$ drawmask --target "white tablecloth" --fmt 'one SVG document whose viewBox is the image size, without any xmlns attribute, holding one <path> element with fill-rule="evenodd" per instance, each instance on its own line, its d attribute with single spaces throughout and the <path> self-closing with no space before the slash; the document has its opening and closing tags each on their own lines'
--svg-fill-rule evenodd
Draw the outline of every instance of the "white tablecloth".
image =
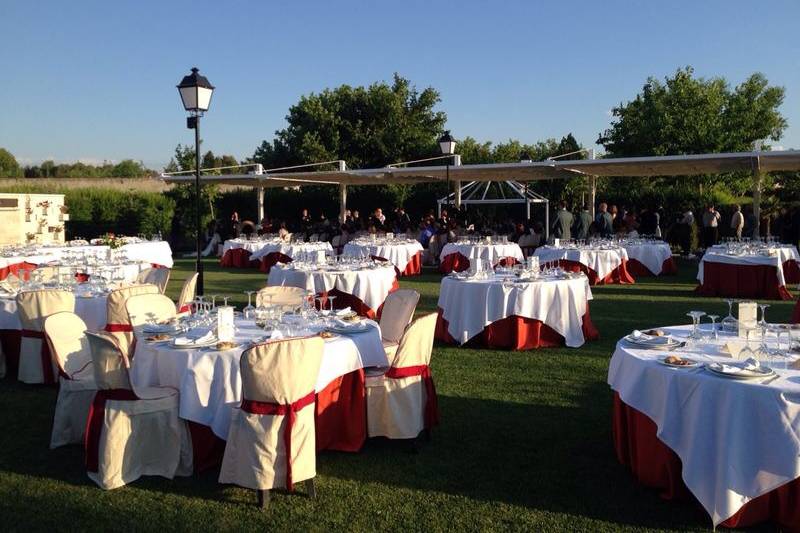
<svg viewBox="0 0 800 533">
<path fill-rule="evenodd" d="M 266 241 L 258 240 L 249 240 L 236 238 L 227 240 L 223 243 L 223 255 L 232 249 L 243 248 L 252 254 L 260 250 L 265 246 L 270 245 L 277 245 L 281 243 L 277 240 L 270 240 Z"/>
<path fill-rule="evenodd" d="M 732 516 L 747 502 L 800 476 L 800 371 L 780 371 L 784 376 L 766 385 L 756 381 L 737 381 L 718 377 L 705 370 L 697 371 L 669 368 L 656 362 L 656 358 L 663 358 L 667 353 L 635 349 L 620 341 L 617 346 L 609 365 L 608 382 L 626 404 L 650 417 L 658 427 L 657 437 L 681 458 L 683 480 L 717 525 Z M 666 329 L 686 336 L 689 326 Z M 690 353 L 686 356 L 702 359 L 702 355 Z"/>
<path fill-rule="evenodd" d="M 581 248 L 554 247 L 549 245 L 536 248 L 534 255 L 539 258 L 540 263 L 551 262 L 566 260 L 579 263 L 593 270 L 597 275 L 599 279 L 603 279 L 619 267 L 623 262 L 628 260 L 628 253 L 624 248 L 618 247 L 607 249 L 598 249 L 585 247 Z"/>
<path fill-rule="evenodd" d="M 86 257 L 93 256 L 104 261 L 108 256 L 110 247 L 102 245 L 87 245 L 85 246 L 40 246 L 28 254 L 9 257 L 0 257 L 0 269 L 11 265 L 25 262 L 37 265 L 61 261 L 64 251 L 74 254 L 78 253 Z M 118 250 L 125 250 L 128 259 L 134 262 L 148 264 L 146 265 L 157 264 L 170 268 L 174 265 L 170 245 L 165 241 L 157 241 L 122 245 Z"/>
<path fill-rule="evenodd" d="M 377 311 L 391 291 L 396 279 L 396 273 L 393 265 L 382 265 L 367 269 L 338 271 L 318 270 L 310 271 L 295 269 L 290 265 L 284 265 L 278 264 L 273 267 L 269 273 L 267 285 L 272 286 L 293 286 L 302 288 L 315 293 L 326 292 L 335 288 L 344 293 L 352 295 L 358 298 L 372 310 Z"/>
<path fill-rule="evenodd" d="M 579 348 L 585 341 L 582 329 L 583 317 L 586 313 L 588 301 L 593 299 L 587 276 L 582 275 L 573 279 L 537 281 L 526 283 L 520 287 L 506 287 L 498 280 L 459 280 L 448 277 L 442 279 L 438 305 L 442 310 L 442 317 L 448 321 L 448 331 L 455 340 L 462 344 L 482 332 L 484 328 L 492 323 L 513 315 L 539 320 L 564 337 L 566 346 Z"/>
<path fill-rule="evenodd" d="M 96 296 L 88 298 L 75 296 L 75 313 L 83 319 L 89 330 L 97 331 L 105 327 L 107 322 L 107 300 L 106 296 Z M 21 326 L 18 313 L 16 300 L 13 298 L 2 297 L 0 300 L 0 329 L 20 330 Z"/>
<path fill-rule="evenodd" d="M 378 243 L 374 244 L 366 243 L 347 243 L 343 249 L 343 255 L 351 257 L 362 257 L 367 258 L 373 256 L 379 257 L 387 260 L 395 266 L 400 272 L 404 272 L 409 262 L 413 259 L 415 255 L 423 250 L 422 245 L 417 241 L 411 241 L 411 242 L 400 244 Z"/>
<path fill-rule="evenodd" d="M 318 262 L 324 262 L 327 255 L 333 255 L 333 248 L 329 242 L 315 242 L 313 243 L 273 243 L 264 245 L 250 256 L 250 259 L 254 261 L 273 253 L 277 252 L 296 260 L 301 254 L 313 254 L 313 258 Z"/>
<path fill-rule="evenodd" d="M 662 243 L 632 244 L 621 244 L 626 252 L 629 259 L 634 259 L 640 262 L 655 275 L 659 275 L 662 271 L 664 262 L 672 256 L 672 252 L 670 246 L 666 242 Z"/>
<path fill-rule="evenodd" d="M 448 255 L 456 253 L 460 253 L 472 262 L 476 259 L 488 260 L 493 265 L 497 265 L 502 258 L 510 257 L 515 259 L 520 262 L 524 262 L 524 256 L 520 247 L 517 243 L 497 244 L 479 244 L 457 243 L 448 243 L 443 248 L 440 254 L 440 260 L 442 260 Z"/>
<path fill-rule="evenodd" d="M 246 346 L 227 351 L 176 349 L 167 344 L 151 344 L 139 338 L 132 365 L 131 378 L 134 387 L 169 386 L 178 389 L 180 393 L 180 418 L 209 426 L 218 437 L 227 439 L 232 409 L 241 403 L 241 378 L 239 368 L 240 357 Z M 315 388 L 318 393 L 335 379 L 358 369 L 373 366 L 389 366 L 382 343 L 379 328 L 373 323 L 375 327 L 363 333 L 326 340 L 322 361 Z M 243 342 L 264 335 L 263 331 L 255 327 L 253 322 L 237 322 L 238 330 L 236 340 Z"/>
<path fill-rule="evenodd" d="M 775 254 L 770 256 L 757 254 L 751 254 L 739 256 L 725 253 L 726 248 L 718 245 L 707 250 L 700 262 L 698 270 L 697 278 L 700 284 L 703 284 L 704 276 L 704 262 L 713 262 L 740 265 L 766 265 L 776 267 L 779 286 L 785 286 L 786 284 L 783 268 L 783 263 L 790 260 L 800 261 L 800 254 L 795 246 L 785 246 L 770 248 Z"/>
</svg>

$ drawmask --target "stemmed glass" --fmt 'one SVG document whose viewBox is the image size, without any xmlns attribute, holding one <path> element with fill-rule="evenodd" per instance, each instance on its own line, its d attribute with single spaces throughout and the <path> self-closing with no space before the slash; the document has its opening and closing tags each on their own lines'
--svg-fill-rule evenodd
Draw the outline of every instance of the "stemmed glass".
<svg viewBox="0 0 800 533">
<path fill-rule="evenodd" d="M 708 314 L 710 315 L 707 315 L 710 320 L 711 318 L 712 324 L 711 338 L 714 342 L 718 340 L 718 334 L 716 325 L 716 321 L 719 317 L 718 315 L 714 315 Z"/>
<path fill-rule="evenodd" d="M 692 327 L 692 331 L 689 338 L 694 339 L 699 339 L 700 336 L 699 331 L 699 327 L 700 319 L 707 314 L 701 311 L 691 311 L 686 315 L 692 318 L 693 322 Z"/>
<path fill-rule="evenodd" d="M 728 306 L 728 315 L 722 320 L 720 324 L 723 331 L 730 332 L 734 332 L 738 330 L 738 320 L 733 316 L 732 311 L 732 306 L 735 301 L 734 299 L 726 299 Z"/>
<path fill-rule="evenodd" d="M 257 291 L 244 291 L 248 296 L 248 302 L 247 306 L 243 310 L 243 318 L 246 320 L 254 320 L 256 308 L 252 304 L 252 294 Z"/>
<path fill-rule="evenodd" d="M 328 295 L 328 297 L 331 315 L 335 314 L 334 313 L 334 300 L 338 297 L 334 295 Z"/>
<path fill-rule="evenodd" d="M 761 310 L 761 320 L 757 323 L 761 327 L 766 327 L 768 324 L 765 318 L 765 313 L 767 308 L 770 307 L 770 304 L 758 304 L 758 305 Z"/>
</svg>

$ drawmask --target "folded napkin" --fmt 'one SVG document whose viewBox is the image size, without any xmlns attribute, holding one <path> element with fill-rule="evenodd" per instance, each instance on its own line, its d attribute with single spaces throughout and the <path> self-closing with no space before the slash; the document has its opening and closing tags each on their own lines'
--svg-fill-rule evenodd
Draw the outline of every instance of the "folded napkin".
<svg viewBox="0 0 800 533">
<path fill-rule="evenodd" d="M 335 314 L 338 317 L 346 316 L 352 313 L 352 311 L 350 307 L 349 306 L 347 307 L 336 311 Z"/>
<path fill-rule="evenodd" d="M 718 363 L 716 367 L 719 371 L 730 374 L 750 374 L 755 371 L 760 371 L 762 367 L 757 359 L 751 357 L 743 362 L 741 366 L 735 366 L 722 363 Z"/>
<path fill-rule="evenodd" d="M 175 338 L 174 343 L 177 346 L 181 346 L 201 344 L 203 343 L 210 342 L 215 338 L 212 331 L 208 331 L 203 335 L 199 337 L 193 336 L 182 336 Z"/>
</svg>

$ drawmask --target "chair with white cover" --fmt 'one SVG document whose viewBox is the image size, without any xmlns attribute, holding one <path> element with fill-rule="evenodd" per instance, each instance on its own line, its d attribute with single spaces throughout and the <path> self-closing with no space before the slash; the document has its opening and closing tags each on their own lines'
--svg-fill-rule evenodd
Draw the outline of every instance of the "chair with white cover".
<svg viewBox="0 0 800 533">
<path fill-rule="evenodd" d="M 538 235 L 530 233 L 525 233 L 519 237 L 518 244 L 523 252 L 525 257 L 531 256 L 540 242 L 540 238 Z"/>
<path fill-rule="evenodd" d="M 87 332 L 92 359 L 94 375 L 98 390 L 91 405 L 86 425 L 85 458 L 88 477 L 105 490 L 114 489 L 134 481 L 144 475 L 158 475 L 171 479 L 176 475 L 187 476 L 192 474 L 192 451 L 188 428 L 185 421 L 179 418 L 179 395 L 177 390 L 167 387 L 132 388 L 129 376 L 130 362 L 118 345 L 115 338 L 104 332 L 97 333 Z"/>
<path fill-rule="evenodd" d="M 56 404 L 50 443 L 50 449 L 65 445 L 82 443 L 89 409 L 97 389 L 94 378 L 91 353 L 85 332 L 87 328 L 83 320 L 75 313 L 66 311 L 49 315 L 44 322 L 44 332 L 54 360 L 57 364 L 59 377 L 59 389 Z"/>
<path fill-rule="evenodd" d="M 256 295 L 256 306 L 269 305 L 274 305 L 300 307 L 307 295 L 307 291 L 301 288 L 292 286 L 268 286 L 259 290 Z"/>
<path fill-rule="evenodd" d="M 171 271 L 169 268 L 159 268 L 149 267 L 141 271 L 137 277 L 137 283 L 146 284 L 152 284 L 157 286 L 162 295 L 164 294 L 168 283 Z"/>
<path fill-rule="evenodd" d="M 314 337 L 272 341 L 256 345 L 243 352 L 240 361 L 240 370 L 242 382 L 242 403 L 233 412 L 219 478 L 220 483 L 231 483 L 257 491 L 259 504 L 265 506 L 271 489 L 284 488 L 292 492 L 294 483 L 304 480 L 310 497 L 315 497 L 313 479 L 316 474 L 315 412 L 315 383 L 319 372 L 324 346 L 323 338 Z"/>
<path fill-rule="evenodd" d="M 421 295 L 416 291 L 408 289 L 400 289 L 390 293 L 384 302 L 379 324 L 384 348 L 390 365 L 407 325 L 411 322 Z"/>
<path fill-rule="evenodd" d="M 146 324 L 151 321 L 158 323 L 163 323 L 168 322 L 176 318 L 176 310 L 175 305 L 170 298 L 162 294 L 142 294 L 129 297 L 126 301 L 125 305 L 129 321 L 134 330 L 138 327 Z"/>
<path fill-rule="evenodd" d="M 68 291 L 51 289 L 20 292 L 16 297 L 17 309 L 22 329 L 21 334 L 18 379 L 24 383 L 35 384 L 51 384 L 56 383 L 57 370 L 44 334 L 43 325 L 46 318 L 53 314 L 66 311 L 74 312 L 75 300 L 73 293 Z"/>
<path fill-rule="evenodd" d="M 368 437 L 382 436 L 394 439 L 415 439 L 424 429 L 429 435 L 429 430 L 439 422 L 438 403 L 435 388 L 429 368 L 437 318 L 437 313 L 432 313 L 414 320 L 408 327 L 402 338 L 391 366 L 382 374 L 367 373 L 366 382 Z"/>
<path fill-rule="evenodd" d="M 129 357 L 131 353 L 131 347 L 134 341 L 133 329 L 131 325 L 126 307 L 126 303 L 127 299 L 133 296 L 144 294 L 160 294 L 157 286 L 149 284 L 144 284 L 140 285 L 135 285 L 114 290 L 110 292 L 107 298 L 107 323 L 104 330 L 109 333 L 115 338 L 126 357 Z"/>
<path fill-rule="evenodd" d="M 190 304 L 194 301 L 195 296 L 198 274 L 194 273 L 185 280 L 183 285 L 176 305 L 176 309 L 178 314 L 190 312 Z"/>
</svg>

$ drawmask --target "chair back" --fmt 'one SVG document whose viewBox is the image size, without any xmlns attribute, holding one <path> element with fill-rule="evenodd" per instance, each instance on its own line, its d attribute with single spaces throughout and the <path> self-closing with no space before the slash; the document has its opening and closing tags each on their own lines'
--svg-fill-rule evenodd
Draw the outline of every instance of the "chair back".
<svg viewBox="0 0 800 533">
<path fill-rule="evenodd" d="M 128 298 L 138 295 L 145 294 L 159 294 L 158 288 L 154 285 L 145 284 L 141 285 L 135 285 L 114 290 L 107 296 L 107 322 L 106 329 L 116 340 L 123 353 L 127 356 L 130 350 L 133 340 L 132 326 L 130 322 L 125 304 Z"/>
<path fill-rule="evenodd" d="M 38 267 L 34 270 L 37 274 L 35 275 L 43 282 L 47 282 L 58 278 L 59 268 L 52 266 L 42 266 Z"/>
<path fill-rule="evenodd" d="M 86 334 L 87 327 L 84 321 L 74 312 L 64 311 L 49 315 L 44 321 L 44 332 L 53 357 L 62 373 L 70 379 L 91 379 L 93 373 L 91 352 Z"/>
<path fill-rule="evenodd" d="M 194 300 L 195 296 L 198 274 L 194 272 L 190 277 L 186 279 L 182 287 L 176 307 L 178 313 L 184 312 L 184 308 L 190 304 Z"/>
<path fill-rule="evenodd" d="M 129 361 L 114 338 L 110 334 L 103 332 L 87 332 L 86 333 L 90 349 L 95 382 L 98 390 L 109 389 L 121 389 L 132 390 L 128 370 L 130 366 Z"/>
<path fill-rule="evenodd" d="M 319 336 L 312 337 L 273 341 L 256 345 L 243 352 L 240 361 L 240 369 L 242 380 L 242 398 L 249 400 L 282 404 L 289 404 L 295 402 L 314 390 L 321 362 L 325 341 Z"/>
<path fill-rule="evenodd" d="M 152 268 L 145 279 L 144 283 L 152 284 L 158 287 L 161 294 L 165 293 L 170 276 L 171 270 L 168 268 Z"/>
<path fill-rule="evenodd" d="M 176 309 L 172 300 L 168 297 L 162 294 L 141 294 L 129 297 L 126 301 L 125 305 L 129 321 L 133 328 L 146 324 L 151 320 L 161 323 L 176 318 Z"/>
<path fill-rule="evenodd" d="M 149 267 L 140 271 L 136 279 L 136 283 L 142 284 L 146 283 L 147 278 L 154 269 L 153 267 Z"/>
<path fill-rule="evenodd" d="M 412 319 L 421 295 L 416 291 L 408 289 L 399 289 L 389 294 L 384 302 L 381 317 L 379 322 L 382 338 L 387 341 L 392 342 L 399 342 L 406 328 Z"/>
<path fill-rule="evenodd" d="M 23 330 L 29 330 L 43 332 L 44 321 L 49 316 L 61 312 L 74 312 L 75 300 L 73 293 L 69 291 L 53 289 L 38 290 L 22 292 L 17 295 L 16 300 L 18 313 Z"/>
<path fill-rule="evenodd" d="M 409 325 L 401 339 L 395 356 L 392 362 L 392 366 L 396 368 L 402 368 L 412 366 L 429 365 L 431 356 L 437 319 L 437 313 L 432 313 L 416 319 Z"/>
<path fill-rule="evenodd" d="M 298 287 L 288 286 L 269 286 L 261 289 L 256 295 L 256 306 L 266 305 L 270 304 L 275 305 L 301 307 L 306 296 L 306 290 Z"/>
</svg>

